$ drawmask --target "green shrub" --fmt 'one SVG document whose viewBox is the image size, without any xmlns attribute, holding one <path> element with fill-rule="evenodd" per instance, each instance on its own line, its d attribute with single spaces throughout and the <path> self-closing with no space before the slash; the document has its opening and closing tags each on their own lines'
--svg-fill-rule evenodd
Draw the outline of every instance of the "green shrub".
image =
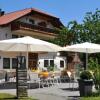
<svg viewBox="0 0 100 100">
<path fill-rule="evenodd" d="M 80 100 L 100 100 L 100 97 L 81 97 Z"/>
<path fill-rule="evenodd" d="M 88 63 L 88 67 L 89 69 L 94 71 L 97 67 L 98 69 L 99 64 L 97 59 L 90 58 Z"/>
<path fill-rule="evenodd" d="M 84 80 L 86 80 L 84 79 L 89 80 L 93 78 L 91 72 L 87 70 L 85 70 L 81 72 L 80 75 L 80 79 Z"/>
<path fill-rule="evenodd" d="M 95 87 L 99 93 L 100 95 L 100 68 L 97 68 L 94 72 L 94 81 Z"/>
<path fill-rule="evenodd" d="M 54 71 L 54 66 L 48 66 L 47 69 L 49 71 Z"/>
</svg>

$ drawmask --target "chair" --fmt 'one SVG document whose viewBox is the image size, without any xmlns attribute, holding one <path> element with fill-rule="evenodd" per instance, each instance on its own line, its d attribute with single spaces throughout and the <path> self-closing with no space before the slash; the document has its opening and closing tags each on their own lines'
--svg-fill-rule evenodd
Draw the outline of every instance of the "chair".
<svg viewBox="0 0 100 100">
<path fill-rule="evenodd" d="M 59 73 L 53 73 L 55 72 L 51 73 L 53 74 L 49 73 L 48 77 L 42 79 L 43 81 L 42 85 L 43 84 L 46 85 L 48 87 L 56 85 L 57 85 L 61 82 L 59 81 L 60 79 L 60 75 L 57 74 Z"/>
<path fill-rule="evenodd" d="M 38 73 L 34 72 L 30 72 L 28 73 L 29 77 L 29 82 L 32 83 L 38 83 L 39 85 L 39 89 L 40 87 L 40 83 L 41 81 L 39 77 L 38 78 Z"/>
<path fill-rule="evenodd" d="M 9 80 L 9 82 L 16 82 L 16 77 L 11 77 Z"/>
<path fill-rule="evenodd" d="M 61 73 L 62 72 L 56 72 L 56 70 L 53 74 L 53 78 L 52 76 L 51 79 L 52 85 L 55 85 L 56 86 L 60 84 L 61 82 L 61 77 L 60 79 Z"/>
<path fill-rule="evenodd" d="M 74 90 L 76 86 L 78 76 L 77 78 L 76 73 L 77 72 L 73 71 L 72 76 L 72 87 L 70 87 Z"/>
<path fill-rule="evenodd" d="M 61 82 L 61 71 L 55 73 L 55 77 L 54 77 L 57 81 L 59 85 Z"/>
<path fill-rule="evenodd" d="M 73 86 L 75 89 L 77 85 L 77 89 L 79 87 L 78 84 L 79 75 L 75 75 L 77 74 L 75 71 L 74 76 L 74 84 L 73 85 L 75 86 Z"/>
<path fill-rule="evenodd" d="M 5 83 L 5 79 L 0 79 L 0 83 Z"/>
</svg>

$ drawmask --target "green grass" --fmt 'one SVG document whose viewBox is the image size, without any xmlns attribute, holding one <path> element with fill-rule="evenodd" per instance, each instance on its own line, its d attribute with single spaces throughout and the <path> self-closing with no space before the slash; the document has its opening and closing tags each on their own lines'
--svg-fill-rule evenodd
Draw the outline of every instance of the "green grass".
<svg viewBox="0 0 100 100">
<path fill-rule="evenodd" d="M 100 100 L 100 97 L 81 97 L 81 99 L 79 100 Z"/>
<path fill-rule="evenodd" d="M 16 96 L 10 94 L 4 93 L 0 93 L 0 100 L 37 100 L 38 99 L 34 99 L 27 97 L 29 98 L 17 99 L 16 98 Z"/>
</svg>

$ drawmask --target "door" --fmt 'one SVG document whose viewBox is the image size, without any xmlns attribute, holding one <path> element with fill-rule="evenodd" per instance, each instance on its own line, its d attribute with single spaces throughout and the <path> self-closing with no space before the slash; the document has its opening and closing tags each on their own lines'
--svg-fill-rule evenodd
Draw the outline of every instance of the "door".
<svg viewBox="0 0 100 100">
<path fill-rule="evenodd" d="M 34 70 L 38 69 L 37 68 L 38 56 L 38 54 L 36 53 L 29 53 L 29 69 Z"/>
</svg>

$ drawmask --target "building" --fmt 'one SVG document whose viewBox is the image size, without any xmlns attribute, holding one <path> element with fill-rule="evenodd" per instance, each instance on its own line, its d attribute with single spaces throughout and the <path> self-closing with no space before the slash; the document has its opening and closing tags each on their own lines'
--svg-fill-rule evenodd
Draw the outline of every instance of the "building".
<svg viewBox="0 0 100 100">
<path fill-rule="evenodd" d="M 59 18 L 56 17 L 38 10 L 33 8 L 27 8 L 29 9 L 24 9 L 22 10 L 9 13 L 5 14 L 3 10 L 2 12 L 0 9 L 0 40 L 8 39 L 12 38 L 16 38 L 25 36 L 29 36 L 40 39 L 45 40 L 47 40 L 52 39 L 56 37 L 55 30 L 55 28 L 59 28 L 63 25 L 59 19 Z M 54 67 L 54 65 L 56 69 L 60 69 L 60 70 L 66 67 L 66 59 L 65 57 L 57 56 L 57 53 L 29 53 L 29 69 L 35 69 L 39 68 L 42 69 L 49 66 Z M 0 58 L 0 69 L 15 69 L 13 68 L 17 67 L 17 57 L 15 57 L 19 54 L 13 53 L 1 53 Z M 22 55 L 25 56 L 24 52 Z"/>
</svg>

